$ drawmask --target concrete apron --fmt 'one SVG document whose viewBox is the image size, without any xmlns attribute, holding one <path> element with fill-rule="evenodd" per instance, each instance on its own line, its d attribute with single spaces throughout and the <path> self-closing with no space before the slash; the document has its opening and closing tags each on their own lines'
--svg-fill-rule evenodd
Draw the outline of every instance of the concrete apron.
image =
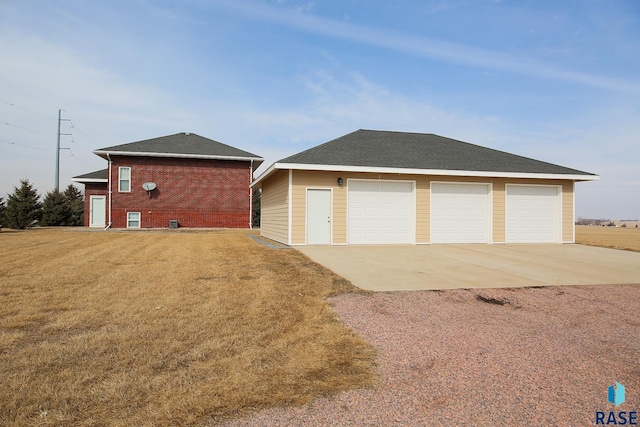
<svg viewBox="0 0 640 427">
<path fill-rule="evenodd" d="M 363 289 L 375 291 L 396 291 L 471 288 L 491 288 L 560 285 L 632 284 L 640 282 L 640 253 L 571 244 L 550 244 L 546 245 L 524 244 L 500 245 L 458 244 L 451 245 L 301 246 L 296 248 L 316 262 L 328 268 Z"/>
</svg>

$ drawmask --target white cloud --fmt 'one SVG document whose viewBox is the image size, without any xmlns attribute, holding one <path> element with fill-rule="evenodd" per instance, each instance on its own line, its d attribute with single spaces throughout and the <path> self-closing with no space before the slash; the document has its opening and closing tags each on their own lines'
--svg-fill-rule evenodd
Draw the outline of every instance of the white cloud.
<svg viewBox="0 0 640 427">
<path fill-rule="evenodd" d="M 640 93 L 640 81 L 609 77 L 567 70 L 524 55 L 488 50 L 430 38 L 402 35 L 379 28 L 371 28 L 343 21 L 338 21 L 280 8 L 276 8 L 250 1 L 224 0 L 214 0 L 215 5 L 238 11 L 251 18 L 273 22 L 309 33 L 318 34 L 427 58 L 441 60 L 446 62 L 531 76 L 546 78 L 622 92 Z"/>
</svg>

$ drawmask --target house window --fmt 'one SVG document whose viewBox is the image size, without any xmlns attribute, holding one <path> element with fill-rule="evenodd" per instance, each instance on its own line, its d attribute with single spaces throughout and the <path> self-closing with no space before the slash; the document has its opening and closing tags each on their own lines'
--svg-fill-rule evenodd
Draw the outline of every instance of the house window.
<svg viewBox="0 0 640 427">
<path fill-rule="evenodd" d="M 140 212 L 128 212 L 127 215 L 127 228 L 140 228 Z"/>
<path fill-rule="evenodd" d="M 119 167 L 119 192 L 131 192 L 131 167 Z"/>
</svg>

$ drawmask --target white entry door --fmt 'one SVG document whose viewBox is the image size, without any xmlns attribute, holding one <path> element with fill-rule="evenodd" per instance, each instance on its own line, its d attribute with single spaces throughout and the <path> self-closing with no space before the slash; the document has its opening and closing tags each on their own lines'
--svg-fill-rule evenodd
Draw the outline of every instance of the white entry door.
<svg viewBox="0 0 640 427">
<path fill-rule="evenodd" d="M 105 227 L 106 223 L 105 221 L 106 211 L 106 196 L 90 196 L 90 227 Z"/>
<path fill-rule="evenodd" d="M 331 190 L 327 189 L 307 189 L 307 244 L 331 244 Z"/>
</svg>

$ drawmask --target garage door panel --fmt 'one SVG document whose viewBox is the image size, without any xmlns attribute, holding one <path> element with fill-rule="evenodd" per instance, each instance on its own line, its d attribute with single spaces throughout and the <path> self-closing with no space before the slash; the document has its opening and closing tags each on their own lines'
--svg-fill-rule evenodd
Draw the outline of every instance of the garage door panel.
<svg viewBox="0 0 640 427">
<path fill-rule="evenodd" d="M 363 181 L 348 180 L 348 232 L 349 244 L 377 244 L 384 243 L 388 244 L 413 243 L 413 224 L 414 220 L 413 205 L 413 184 L 409 182 Z"/>
<path fill-rule="evenodd" d="M 506 235 L 508 243 L 559 243 L 561 230 L 560 211 L 560 189 L 556 186 L 541 186 L 507 185 L 506 194 Z"/>
<path fill-rule="evenodd" d="M 490 228 L 490 197 L 488 184 L 438 183 L 431 183 L 431 243 L 488 243 Z"/>
</svg>

